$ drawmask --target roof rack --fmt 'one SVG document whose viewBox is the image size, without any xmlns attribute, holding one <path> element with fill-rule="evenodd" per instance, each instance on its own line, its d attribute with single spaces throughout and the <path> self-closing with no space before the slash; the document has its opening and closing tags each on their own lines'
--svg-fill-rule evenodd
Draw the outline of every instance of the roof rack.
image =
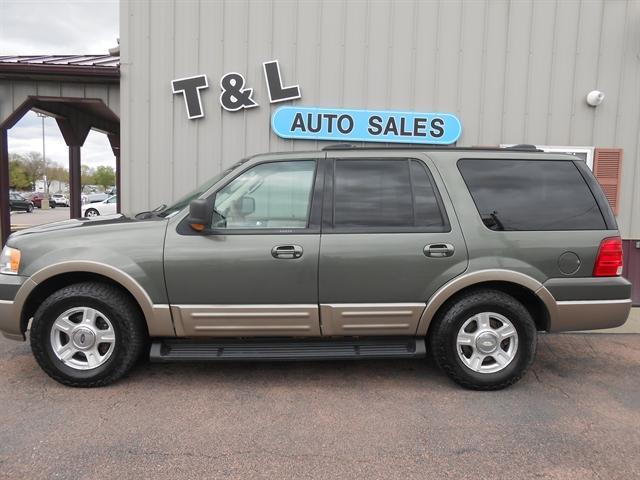
<svg viewBox="0 0 640 480">
<path fill-rule="evenodd" d="M 337 143 L 339 144 L 334 144 L 328 145 L 322 148 L 322 151 L 334 150 L 338 150 L 349 149 L 358 148 L 358 146 L 354 144 L 348 143 Z"/>
<path fill-rule="evenodd" d="M 517 144 L 508 147 L 504 147 L 505 149 L 510 150 L 529 151 L 533 151 L 542 152 L 543 150 L 537 148 L 535 145 L 531 144 Z"/>
<path fill-rule="evenodd" d="M 370 144 L 358 145 L 350 143 L 339 143 L 328 145 L 322 148 L 322 151 L 343 150 L 359 149 L 360 150 L 384 150 L 388 149 L 427 150 L 431 151 L 436 150 L 454 151 L 459 150 L 467 151 L 471 150 L 480 151 L 502 151 L 506 150 L 528 152 L 543 152 L 543 150 L 539 149 L 534 145 L 530 144 L 520 144 L 507 147 L 493 146 L 472 146 L 462 147 L 462 146 L 418 144 L 382 144 L 374 145 Z"/>
</svg>

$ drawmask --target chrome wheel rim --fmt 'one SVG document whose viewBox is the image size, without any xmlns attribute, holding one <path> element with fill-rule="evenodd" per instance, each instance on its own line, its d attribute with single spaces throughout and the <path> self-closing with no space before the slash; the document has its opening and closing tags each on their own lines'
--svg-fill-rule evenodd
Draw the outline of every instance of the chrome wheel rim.
<svg viewBox="0 0 640 480">
<path fill-rule="evenodd" d="M 91 209 L 87 211 L 86 215 L 87 217 L 91 217 L 98 216 L 98 215 L 97 211 Z"/>
<path fill-rule="evenodd" d="M 503 315 L 492 312 L 481 312 L 471 317 L 463 323 L 457 335 L 456 344 L 459 359 L 470 369 L 479 373 L 493 373 L 503 370 L 512 362 L 516 355 L 518 347 L 518 334 L 513 324 Z"/>
<path fill-rule="evenodd" d="M 104 364 L 113 353 L 116 341 L 114 329 L 109 319 L 104 314 L 97 310 L 89 307 L 75 307 L 62 313 L 53 323 L 50 334 L 51 346 L 56 357 L 69 367 L 79 370 L 88 370 L 96 368 Z"/>
</svg>

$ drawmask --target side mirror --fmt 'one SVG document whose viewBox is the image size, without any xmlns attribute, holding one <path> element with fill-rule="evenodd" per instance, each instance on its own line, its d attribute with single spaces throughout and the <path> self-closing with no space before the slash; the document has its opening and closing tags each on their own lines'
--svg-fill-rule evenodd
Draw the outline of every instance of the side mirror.
<svg viewBox="0 0 640 480">
<path fill-rule="evenodd" d="M 198 232 L 205 232 L 210 228 L 213 216 L 214 208 L 213 202 L 211 200 L 197 199 L 190 202 L 188 222 L 192 229 Z"/>
<path fill-rule="evenodd" d="M 244 196 L 241 200 L 241 204 L 240 209 L 243 216 L 249 215 L 255 212 L 255 198 L 246 196 Z"/>
</svg>

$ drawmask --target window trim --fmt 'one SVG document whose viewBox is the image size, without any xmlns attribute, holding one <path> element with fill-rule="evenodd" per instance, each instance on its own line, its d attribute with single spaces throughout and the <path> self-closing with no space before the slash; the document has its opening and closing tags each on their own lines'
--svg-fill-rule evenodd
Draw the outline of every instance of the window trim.
<svg viewBox="0 0 640 480">
<path fill-rule="evenodd" d="M 569 232 L 592 231 L 603 231 L 606 229 L 610 229 L 610 225 L 605 214 L 603 212 L 601 203 L 593 189 L 593 186 L 582 170 L 581 164 L 588 168 L 588 166 L 581 159 L 554 159 L 544 160 L 527 158 L 499 157 L 491 158 L 463 157 L 456 160 L 456 167 L 460 176 L 475 207 L 480 224 L 487 230 L 491 232 L 500 234 L 518 232 L 524 233 L 533 232 Z M 466 160 L 471 160 L 481 162 L 487 160 L 518 161 L 538 161 L 561 162 L 571 163 L 576 169 L 580 177 L 591 194 L 597 207 L 602 219 L 604 228 L 580 229 L 567 229 L 563 230 L 557 229 L 519 229 L 521 230 L 514 229 L 494 230 L 490 228 L 484 223 L 480 209 L 460 168 L 460 162 Z"/>
<path fill-rule="evenodd" d="M 207 201 L 214 201 L 217 193 L 243 174 L 254 168 L 264 164 L 293 162 L 298 161 L 307 161 L 315 163 L 314 175 L 312 180 L 311 197 L 307 220 L 307 226 L 303 228 L 262 228 L 212 229 L 206 234 L 194 231 L 188 224 L 189 214 L 183 217 L 176 228 L 176 232 L 180 235 L 212 236 L 221 235 L 287 235 L 320 234 L 320 226 L 324 178 L 324 163 L 322 158 L 297 158 L 293 157 L 260 161 L 247 166 L 215 190 L 205 197 Z"/>
<path fill-rule="evenodd" d="M 452 231 L 449 217 L 437 185 L 431 171 L 424 161 L 415 157 L 337 157 L 329 158 L 325 176 L 325 191 L 323 207 L 322 234 L 365 234 L 378 233 L 382 234 L 393 233 L 447 233 Z M 413 178 L 411 174 L 411 162 L 416 161 L 423 167 L 431 184 L 442 219 L 444 225 L 430 226 L 393 226 L 389 227 L 371 226 L 357 226 L 351 227 L 335 226 L 335 184 L 336 162 L 346 160 L 359 161 L 364 160 L 406 162 L 409 175 L 412 207 L 414 211 L 413 218 L 415 224 L 415 200 L 413 182 Z"/>
</svg>

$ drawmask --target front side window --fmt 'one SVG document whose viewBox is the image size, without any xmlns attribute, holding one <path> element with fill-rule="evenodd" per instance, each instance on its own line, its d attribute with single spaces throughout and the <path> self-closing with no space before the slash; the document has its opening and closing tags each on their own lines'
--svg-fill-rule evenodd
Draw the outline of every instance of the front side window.
<svg viewBox="0 0 640 480">
<path fill-rule="evenodd" d="M 484 224 L 492 230 L 516 231 L 591 230 L 607 229 L 604 220 L 593 194 L 573 161 L 559 160 L 499 160 L 463 159 L 458 161 L 458 167 L 469 190 Z"/>
<path fill-rule="evenodd" d="M 213 223 L 214 228 L 241 229 L 303 229 L 307 227 L 314 181 L 316 161 L 310 160 L 265 163 L 256 166 L 243 173 L 217 192 L 215 199 L 216 218 Z"/>
<path fill-rule="evenodd" d="M 446 223 L 435 191 L 431 179 L 422 163 L 416 160 L 394 159 L 392 160 L 336 160 L 334 180 L 334 227 L 348 229 L 366 229 L 384 231 L 392 231 L 396 229 L 425 229 L 433 231 L 445 231 Z"/>
</svg>

